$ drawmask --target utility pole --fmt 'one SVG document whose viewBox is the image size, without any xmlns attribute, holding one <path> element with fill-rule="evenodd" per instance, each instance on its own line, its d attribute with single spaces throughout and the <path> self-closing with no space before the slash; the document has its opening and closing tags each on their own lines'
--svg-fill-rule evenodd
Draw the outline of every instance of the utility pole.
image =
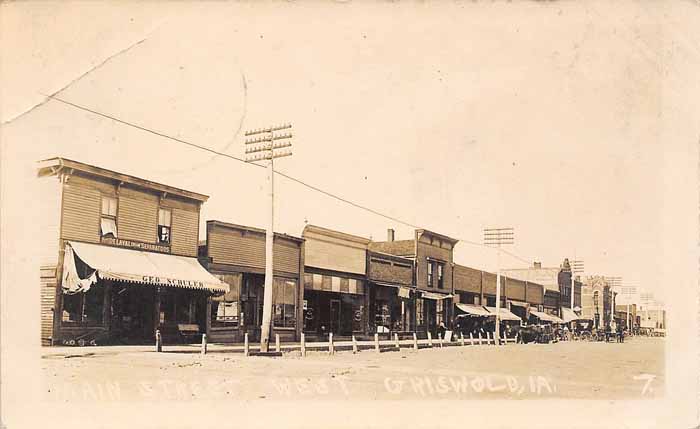
<svg viewBox="0 0 700 429">
<path fill-rule="evenodd" d="M 496 307 L 495 340 L 496 344 L 500 343 L 500 295 L 501 282 L 500 279 L 500 269 L 501 245 L 510 244 L 514 244 L 514 228 L 510 227 L 504 228 L 484 228 L 484 244 L 488 246 L 496 246 L 497 252 L 497 268 L 496 291 Z"/>
<path fill-rule="evenodd" d="M 622 283 L 622 277 L 617 276 L 613 276 L 611 277 L 605 277 L 605 280 L 610 284 L 611 290 L 612 291 L 616 291 L 620 290 Z M 615 316 L 615 302 L 613 299 L 612 304 L 612 310 L 611 321 L 614 320 Z M 611 297 L 614 297 L 614 293 L 611 293 Z M 629 314 L 628 317 L 629 319 Z"/>
<path fill-rule="evenodd" d="M 269 216 L 266 231 L 264 296 L 263 301 L 263 319 L 261 324 L 260 347 L 261 353 L 268 353 L 272 320 L 273 278 L 274 215 L 274 159 L 292 155 L 291 150 L 279 152 L 279 149 L 291 147 L 291 143 L 288 139 L 292 137 L 291 133 L 280 134 L 275 132 L 291 128 L 291 123 L 267 128 L 246 131 L 245 136 L 259 136 L 245 140 L 245 146 L 246 162 L 254 162 L 267 160 L 267 175 L 269 202 Z"/>
<path fill-rule="evenodd" d="M 575 300 L 574 301 L 575 294 L 575 278 L 577 274 L 583 274 L 584 270 L 584 262 L 581 260 L 570 260 L 571 278 L 571 292 L 570 307 L 573 312 L 574 308 Z"/>
</svg>

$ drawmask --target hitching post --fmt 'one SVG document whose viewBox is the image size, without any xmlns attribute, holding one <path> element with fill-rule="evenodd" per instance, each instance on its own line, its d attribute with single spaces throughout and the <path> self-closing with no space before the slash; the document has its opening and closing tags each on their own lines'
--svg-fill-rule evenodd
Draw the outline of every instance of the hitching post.
<svg viewBox="0 0 700 429">
<path fill-rule="evenodd" d="M 160 330 L 156 330 L 156 352 L 162 352 L 162 339 L 161 335 Z"/>
</svg>

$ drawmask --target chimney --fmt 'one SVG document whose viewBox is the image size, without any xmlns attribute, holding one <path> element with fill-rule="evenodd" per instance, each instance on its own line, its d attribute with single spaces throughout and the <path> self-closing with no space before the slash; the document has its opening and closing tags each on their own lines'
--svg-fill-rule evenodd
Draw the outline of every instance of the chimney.
<svg viewBox="0 0 700 429">
<path fill-rule="evenodd" d="M 541 262 L 533 262 L 533 267 L 536 268 L 542 268 Z"/>
<path fill-rule="evenodd" d="M 388 242 L 392 242 L 394 241 L 395 233 L 394 229 L 390 228 L 387 231 L 387 240 Z"/>
</svg>

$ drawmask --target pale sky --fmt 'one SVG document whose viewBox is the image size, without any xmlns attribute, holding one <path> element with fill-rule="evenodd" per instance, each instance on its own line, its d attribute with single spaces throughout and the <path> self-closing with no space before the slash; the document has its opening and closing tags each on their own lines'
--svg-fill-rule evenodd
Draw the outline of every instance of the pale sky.
<svg viewBox="0 0 700 429">
<path fill-rule="evenodd" d="M 23 114 L 49 94 L 71 83 L 59 97 L 178 138 L 243 157 L 243 130 L 288 122 L 293 123 L 293 156 L 278 161 L 279 170 L 367 207 L 452 237 L 482 242 L 482 227 L 514 226 L 516 245 L 506 248 L 527 260 L 557 267 L 565 257 L 585 260 L 586 274 L 618 276 L 664 298 L 671 286 L 663 269 L 669 258 L 670 199 L 678 198 L 676 183 L 696 184 L 699 86 L 696 71 L 699 62 L 697 7 L 681 2 L 587 2 L 337 3 L 298 2 L 256 3 L 2 3 L 2 79 L 0 109 L 2 120 L 3 196 L 21 204 L 34 161 L 57 155 L 211 195 L 202 217 L 264 228 L 266 216 L 264 170 L 204 153 L 53 101 Z M 360 210 L 279 178 L 276 183 L 276 230 L 299 236 L 305 222 L 376 239 L 385 239 L 387 227 L 397 229 L 397 239 L 412 238 L 411 228 Z M 494 251 L 462 242 L 456 249 L 456 263 L 495 271 Z M 503 268 L 523 268 L 529 263 L 504 255 Z M 107 57 L 145 40 L 74 81 Z"/>
</svg>

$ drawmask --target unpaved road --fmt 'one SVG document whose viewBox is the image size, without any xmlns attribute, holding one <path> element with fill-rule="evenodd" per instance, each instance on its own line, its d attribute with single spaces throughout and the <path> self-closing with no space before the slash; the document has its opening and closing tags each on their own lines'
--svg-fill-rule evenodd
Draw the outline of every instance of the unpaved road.
<svg viewBox="0 0 700 429">
<path fill-rule="evenodd" d="M 47 399 L 63 402 L 118 401 L 190 401 L 204 399 L 259 400 L 278 399 L 300 400 L 339 399 L 516 399 L 559 398 L 582 399 L 641 399 L 658 397 L 664 393 L 664 340 L 659 338 L 631 338 L 623 344 L 578 342 L 541 345 L 474 346 L 437 348 L 414 351 L 408 348 L 379 354 L 369 350 L 358 353 L 338 352 L 332 356 L 316 351 L 303 358 L 296 353 L 288 353 L 281 357 L 247 357 L 234 353 L 211 353 L 204 356 L 191 353 L 165 353 L 126 351 L 72 357 L 48 356 L 41 360 L 46 382 L 44 393 Z"/>
</svg>

